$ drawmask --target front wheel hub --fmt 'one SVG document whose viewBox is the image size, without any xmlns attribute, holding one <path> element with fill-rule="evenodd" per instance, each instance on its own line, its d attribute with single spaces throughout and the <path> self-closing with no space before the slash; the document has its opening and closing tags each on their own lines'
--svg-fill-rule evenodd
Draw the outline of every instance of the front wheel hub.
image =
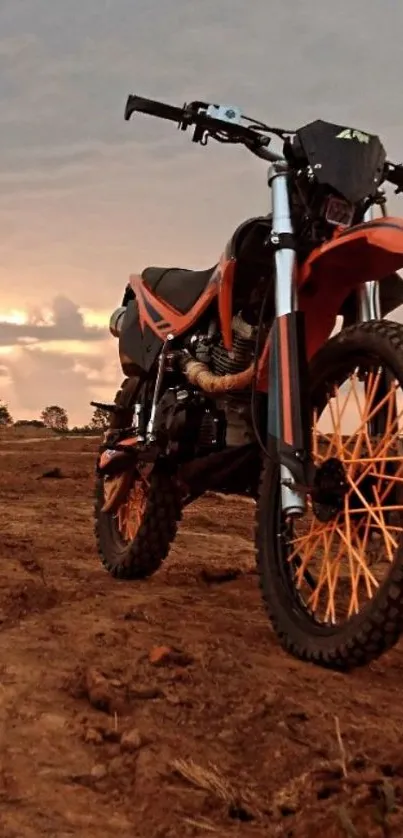
<svg viewBox="0 0 403 838">
<path fill-rule="evenodd" d="M 343 509 L 345 495 L 348 490 L 348 486 L 345 469 L 341 461 L 336 458 L 329 458 L 322 465 L 317 468 L 314 480 L 313 489 L 311 493 L 312 501 L 312 506 L 315 517 L 322 522 L 327 522 L 335 518 Z"/>
</svg>

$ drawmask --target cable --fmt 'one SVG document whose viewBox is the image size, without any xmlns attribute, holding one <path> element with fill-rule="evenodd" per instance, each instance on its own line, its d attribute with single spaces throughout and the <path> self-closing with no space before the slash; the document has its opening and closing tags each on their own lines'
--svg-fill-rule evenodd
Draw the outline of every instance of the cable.
<svg viewBox="0 0 403 838">
<path fill-rule="evenodd" d="M 269 281 L 264 295 L 258 321 L 257 332 L 255 344 L 255 348 L 253 362 L 254 369 L 251 387 L 251 415 L 252 425 L 258 444 L 265 456 L 269 457 L 271 456 L 265 446 L 261 437 L 257 419 L 257 406 L 256 402 L 257 390 L 256 391 L 258 364 L 260 355 L 260 341 L 263 328 L 265 312 L 269 296 L 269 293 L 272 289 L 271 285 Z"/>
</svg>

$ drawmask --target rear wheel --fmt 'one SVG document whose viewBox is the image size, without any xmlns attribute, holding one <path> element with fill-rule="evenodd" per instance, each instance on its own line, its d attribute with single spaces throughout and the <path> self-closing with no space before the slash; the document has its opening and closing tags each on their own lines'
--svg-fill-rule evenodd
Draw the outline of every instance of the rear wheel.
<svg viewBox="0 0 403 838">
<path fill-rule="evenodd" d="M 313 434 L 313 453 L 317 468 L 318 495 L 308 498 L 306 515 L 300 520 L 286 520 L 281 512 L 279 470 L 275 458 L 266 461 L 262 475 L 257 512 L 256 547 L 261 586 L 269 617 L 283 646 L 296 657 L 325 666 L 345 669 L 367 663 L 394 645 L 403 629 L 403 451 L 402 446 L 403 326 L 391 322 L 373 321 L 343 331 L 322 348 L 311 364 L 311 388 L 314 411 Z"/>
<path fill-rule="evenodd" d="M 181 495 L 174 477 L 164 472 L 156 466 L 149 474 L 139 473 L 133 466 L 133 470 L 115 478 L 97 477 L 95 492 L 95 532 L 99 555 L 104 566 L 113 576 L 123 579 L 135 579 L 146 578 L 158 570 L 168 553 L 177 531 L 177 524 L 181 517 Z M 125 420 L 125 425 L 130 425 L 132 417 L 131 407 L 133 403 L 133 382 L 129 379 L 118 393 L 115 402 L 125 409 L 117 417 Z M 104 510 L 105 505 L 112 507 Z M 113 424 L 116 431 L 116 419 Z M 115 496 L 115 503 L 110 503 Z"/>
</svg>

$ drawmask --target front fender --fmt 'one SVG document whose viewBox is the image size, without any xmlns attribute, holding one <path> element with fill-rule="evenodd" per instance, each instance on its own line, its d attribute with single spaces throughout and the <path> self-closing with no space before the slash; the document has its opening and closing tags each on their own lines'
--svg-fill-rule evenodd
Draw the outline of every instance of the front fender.
<svg viewBox="0 0 403 838">
<path fill-rule="evenodd" d="M 364 281 L 380 281 L 381 310 L 383 316 L 403 302 L 403 282 L 395 272 L 403 267 L 403 219 L 387 217 L 364 223 L 337 234 L 332 240 L 313 250 L 299 269 L 297 280 L 299 307 L 306 314 L 307 353 L 309 359 L 328 338 L 334 326 L 338 313 L 347 315 L 347 323 L 355 316 L 354 304 L 355 292 Z"/>
</svg>

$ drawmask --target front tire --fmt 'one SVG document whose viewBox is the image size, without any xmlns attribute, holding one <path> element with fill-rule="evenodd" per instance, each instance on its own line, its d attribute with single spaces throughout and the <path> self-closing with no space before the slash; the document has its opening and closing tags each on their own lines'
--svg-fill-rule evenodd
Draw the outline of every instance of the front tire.
<svg viewBox="0 0 403 838">
<path fill-rule="evenodd" d="M 332 512 L 331 506 L 321 509 L 326 515 L 318 520 L 316 505 L 307 500 L 312 523 L 303 525 L 302 534 L 296 538 L 294 528 L 300 524 L 285 520 L 281 510 L 279 468 L 275 455 L 265 461 L 262 473 L 256 520 L 256 553 L 261 589 L 269 618 L 283 647 L 297 658 L 327 667 L 345 670 L 368 663 L 392 647 L 397 641 L 403 629 L 403 507 L 402 488 L 403 460 L 398 422 L 402 411 L 392 404 L 398 386 L 403 390 L 403 327 L 399 324 L 383 321 L 371 322 L 347 328 L 330 340 L 317 354 L 311 364 L 311 397 L 318 424 L 326 403 L 337 400 L 337 419 L 334 433 L 319 431 L 320 445 L 315 436 L 313 448 L 317 466 L 335 454 L 345 470 L 348 491 Z M 365 400 L 370 382 L 373 400 L 368 409 L 359 407 L 362 423 L 357 434 L 342 434 L 339 398 L 344 382 L 352 381 L 355 374 L 362 385 Z M 367 430 L 376 409 L 376 370 L 383 370 L 396 385 L 389 401 L 379 400 L 379 410 L 383 410 L 387 427 L 383 437 L 371 438 Z M 371 549 L 376 549 L 384 537 L 386 554 L 386 576 L 380 584 L 375 576 L 382 562 L 377 554 L 375 565 L 364 566 Z M 336 593 L 336 582 L 350 599 L 343 622 L 336 618 L 342 608 L 341 594 Z M 320 600 L 327 584 L 329 588 L 327 606 L 319 613 Z M 347 571 L 343 578 L 341 568 L 343 545 L 347 556 Z M 311 592 L 304 601 L 302 591 L 307 576 Z M 367 601 L 360 607 L 360 599 L 367 586 Z M 344 407 L 344 414 L 351 412 L 353 402 Z M 395 446 L 391 454 L 388 444 Z"/>
</svg>

